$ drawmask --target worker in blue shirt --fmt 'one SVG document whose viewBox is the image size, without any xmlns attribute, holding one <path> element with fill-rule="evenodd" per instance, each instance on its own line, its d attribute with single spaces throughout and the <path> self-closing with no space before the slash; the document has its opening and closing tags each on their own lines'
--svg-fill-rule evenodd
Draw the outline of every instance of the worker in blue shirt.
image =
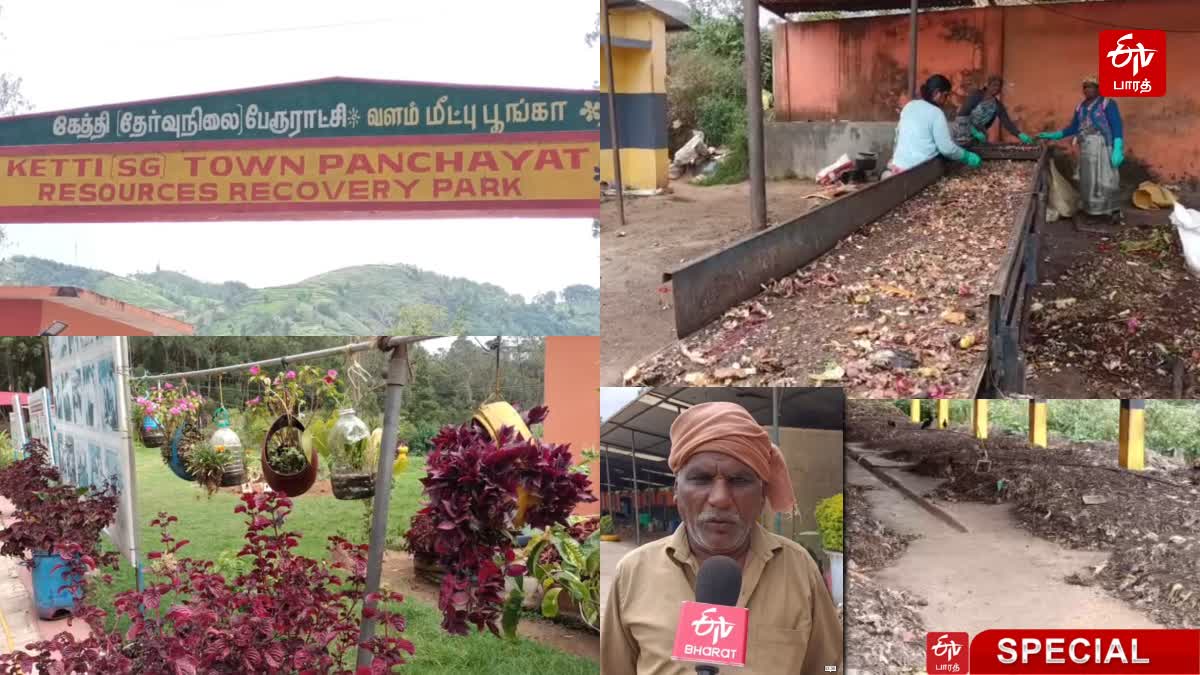
<svg viewBox="0 0 1200 675">
<path fill-rule="evenodd" d="M 1116 102 L 1099 95 L 1098 78 L 1092 76 L 1084 79 L 1082 87 L 1084 99 L 1076 108 L 1071 122 L 1064 130 L 1039 133 L 1038 138 L 1049 140 L 1059 140 L 1065 137 L 1077 135 L 1080 149 L 1079 172 L 1080 193 L 1084 210 L 1089 216 L 1111 216 L 1116 221 L 1120 221 L 1119 188 L 1119 168 L 1124 160 L 1124 139 L 1122 119 Z"/>
<path fill-rule="evenodd" d="M 962 162 L 971 167 L 979 167 L 982 159 L 976 154 L 957 145 L 952 137 L 943 106 L 951 90 L 951 83 L 944 75 L 934 74 L 921 86 L 921 98 L 910 102 L 902 109 L 897 129 L 897 140 L 895 150 L 887 171 L 883 174 L 884 178 L 920 165 L 940 154 L 949 159 Z"/>
<path fill-rule="evenodd" d="M 1035 140 L 1020 131 L 1009 115 L 1006 107 L 999 97 L 1003 87 L 1003 78 L 998 75 L 991 75 L 988 79 L 986 87 L 978 89 L 968 97 L 959 110 L 953 130 L 955 143 L 967 148 L 974 142 L 985 143 L 988 130 L 998 118 L 1002 127 L 1024 144 L 1032 144 Z"/>
</svg>

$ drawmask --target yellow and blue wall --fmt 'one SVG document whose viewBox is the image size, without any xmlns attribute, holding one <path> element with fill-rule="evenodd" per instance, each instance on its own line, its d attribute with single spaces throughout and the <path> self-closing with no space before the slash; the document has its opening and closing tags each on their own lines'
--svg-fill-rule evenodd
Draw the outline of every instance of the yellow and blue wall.
<svg viewBox="0 0 1200 675">
<path fill-rule="evenodd" d="M 667 19 L 657 11 L 639 3 L 632 6 L 610 8 L 617 116 L 621 155 L 622 180 L 628 190 L 652 190 L 667 187 L 669 165 L 666 90 L 666 49 Z M 607 121 L 609 88 L 607 61 L 607 53 L 610 43 L 601 20 L 600 84 L 602 112 L 606 121 L 601 126 L 601 179 L 610 184 L 614 183 L 613 148 L 609 125 Z"/>
</svg>

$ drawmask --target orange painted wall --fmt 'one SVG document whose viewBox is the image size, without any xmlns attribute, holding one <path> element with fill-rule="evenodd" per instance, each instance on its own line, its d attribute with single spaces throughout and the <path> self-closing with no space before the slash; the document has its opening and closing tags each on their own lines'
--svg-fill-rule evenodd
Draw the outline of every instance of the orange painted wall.
<svg viewBox="0 0 1200 675">
<path fill-rule="evenodd" d="M 63 335 L 126 335 L 131 336 L 150 335 L 150 332 L 132 327 L 127 324 L 95 316 L 87 312 L 60 304 L 47 302 L 40 300 L 7 300 L 0 300 L 0 335 L 37 335 L 54 321 L 59 320 L 66 322 L 69 326 Z"/>
<path fill-rule="evenodd" d="M 1063 128 L 1081 97 L 1080 82 L 1084 76 L 1098 72 L 1098 34 L 1105 26 L 1076 20 L 1037 7 L 1011 7 L 926 13 L 919 17 L 918 82 L 937 71 L 952 78 L 956 105 L 985 75 L 999 71 L 1007 80 L 1003 97 L 1015 122 L 1027 133 Z M 776 119 L 782 121 L 831 120 L 894 121 L 907 97 L 908 19 L 905 15 L 794 24 L 777 27 L 774 35 Z M 1166 182 L 1200 181 L 1200 68 L 1189 67 L 1200 60 L 1200 38 L 1194 33 L 1168 33 L 1168 95 L 1155 99 L 1119 99 L 1126 126 L 1127 153 L 1133 165 L 1141 164 Z M 1114 0 L 1110 2 L 1055 6 L 1057 10 L 1106 24 L 1200 30 L 1200 3 L 1195 0 Z M 993 140 L 1000 139 L 998 125 L 994 125 Z"/>
<path fill-rule="evenodd" d="M 582 460 L 582 450 L 598 449 L 600 438 L 599 387 L 600 337 L 576 337 L 552 336 L 546 338 L 545 354 L 544 401 L 549 408 L 549 416 L 543 426 L 543 440 L 556 443 L 569 443 L 576 462 Z M 577 515 L 599 514 L 599 501 L 579 505 L 575 511 Z M 599 496 L 599 461 L 591 463 L 592 489 L 594 495 Z"/>
</svg>

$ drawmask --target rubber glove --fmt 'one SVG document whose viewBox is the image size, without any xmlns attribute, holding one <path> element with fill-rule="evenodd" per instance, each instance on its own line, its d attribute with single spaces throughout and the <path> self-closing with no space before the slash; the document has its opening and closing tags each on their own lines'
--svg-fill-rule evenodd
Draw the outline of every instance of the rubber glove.
<svg viewBox="0 0 1200 675">
<path fill-rule="evenodd" d="M 1052 132 L 1043 132 L 1038 134 L 1038 139 L 1051 140 L 1059 140 L 1063 138 L 1064 134 L 1060 131 L 1054 131 Z"/>
<path fill-rule="evenodd" d="M 981 157 L 977 154 L 970 151 L 964 151 L 964 155 L 960 161 L 972 168 L 976 168 L 981 165 L 982 161 Z"/>
<path fill-rule="evenodd" d="M 980 142 L 986 142 L 986 136 L 980 131 L 973 127 L 970 130 L 971 136 Z"/>
<path fill-rule="evenodd" d="M 1019 140 L 1024 144 L 1030 144 L 1034 143 L 1034 139 L 1026 134 L 1022 133 L 1019 136 Z"/>
<path fill-rule="evenodd" d="M 1113 168 L 1119 168 L 1122 164 L 1124 160 L 1124 143 L 1122 138 L 1117 138 L 1114 142 L 1114 146 L 1111 158 Z"/>
</svg>

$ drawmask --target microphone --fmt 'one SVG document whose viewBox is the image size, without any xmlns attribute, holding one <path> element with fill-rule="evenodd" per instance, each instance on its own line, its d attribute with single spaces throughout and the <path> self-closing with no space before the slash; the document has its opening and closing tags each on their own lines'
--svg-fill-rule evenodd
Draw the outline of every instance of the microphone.
<svg viewBox="0 0 1200 675">
<path fill-rule="evenodd" d="M 709 558 L 701 565 L 697 579 L 695 595 L 696 602 L 713 605 L 732 607 L 736 606 L 741 589 L 742 579 L 742 569 L 736 561 L 726 556 L 714 556 Z M 701 664 L 696 666 L 696 672 L 700 675 L 717 675 L 719 669 L 716 665 Z"/>
</svg>

